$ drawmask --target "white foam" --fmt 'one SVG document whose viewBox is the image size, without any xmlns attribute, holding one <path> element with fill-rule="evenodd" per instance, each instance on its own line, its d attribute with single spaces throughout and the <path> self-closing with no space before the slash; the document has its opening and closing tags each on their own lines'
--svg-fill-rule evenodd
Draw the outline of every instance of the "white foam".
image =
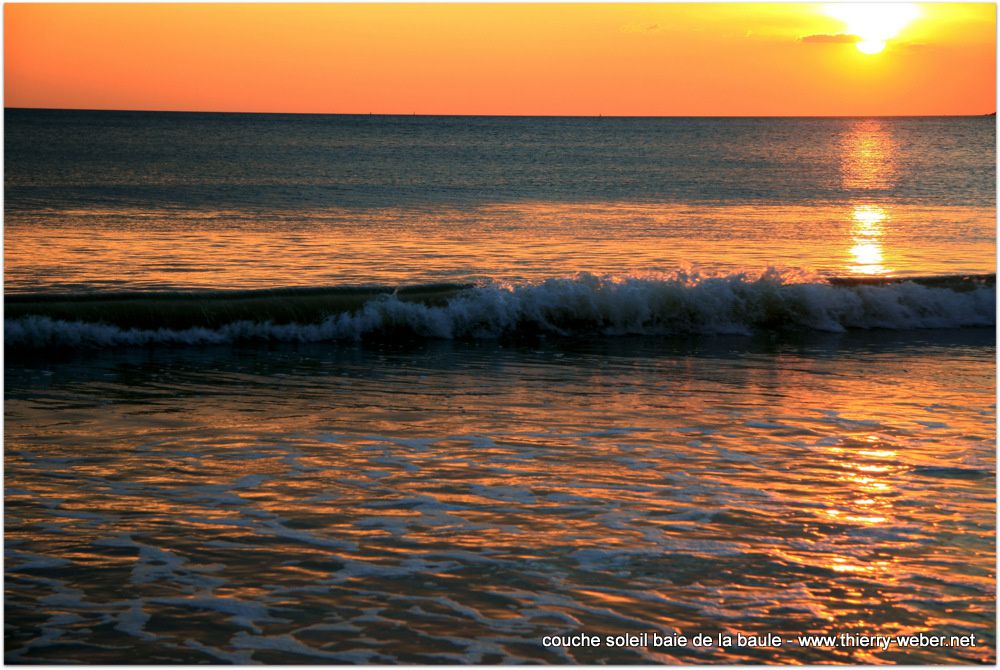
<svg viewBox="0 0 1000 670">
<path fill-rule="evenodd" d="M 372 300 L 356 312 L 334 315 L 317 324 L 277 324 L 270 322 L 238 321 L 217 328 L 159 329 L 124 329 L 102 323 L 61 321 L 39 315 L 5 321 L 5 339 L 8 346 L 35 347 L 57 346 L 76 347 L 165 344 L 181 345 L 220 344 L 243 340 L 310 342 L 356 340 L 399 333 L 409 336 L 435 338 L 496 338 L 521 332 L 557 334 L 599 333 L 604 335 L 651 334 L 748 334 L 761 329 L 790 328 L 832 332 L 876 328 L 899 329 L 946 328 L 995 325 L 995 286 L 979 285 L 963 291 L 904 282 L 881 285 L 833 285 L 826 283 L 788 283 L 781 273 L 769 272 L 755 278 L 744 274 L 705 278 L 682 275 L 660 278 L 580 276 L 519 285 L 490 284 L 463 291 L 441 307 L 402 301 L 395 295 L 384 295 Z"/>
</svg>

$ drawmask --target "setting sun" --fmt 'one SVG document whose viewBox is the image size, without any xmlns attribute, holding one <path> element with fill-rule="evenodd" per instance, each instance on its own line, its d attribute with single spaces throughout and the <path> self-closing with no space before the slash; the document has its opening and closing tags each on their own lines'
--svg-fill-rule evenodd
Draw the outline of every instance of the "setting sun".
<svg viewBox="0 0 1000 670">
<path fill-rule="evenodd" d="M 887 41 L 897 36 L 906 26 L 920 15 L 920 11 L 916 5 L 905 3 L 848 3 L 829 5 L 824 9 L 826 14 L 845 23 L 847 32 L 851 35 L 857 37 L 856 48 L 863 53 L 868 54 L 880 53 L 885 49 Z"/>
</svg>

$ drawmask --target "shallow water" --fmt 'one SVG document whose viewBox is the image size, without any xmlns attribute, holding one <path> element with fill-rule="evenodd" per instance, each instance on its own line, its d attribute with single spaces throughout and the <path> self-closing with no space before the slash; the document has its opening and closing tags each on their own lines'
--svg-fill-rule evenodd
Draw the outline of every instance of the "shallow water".
<svg viewBox="0 0 1000 670">
<path fill-rule="evenodd" d="M 907 662 L 993 662 L 995 581 L 994 333 L 984 330 L 687 340 L 657 338 L 350 346 L 221 347 L 125 351 L 8 363 L 6 413 L 7 660 L 317 662 L 685 661 Z M 541 646 L 542 635 L 584 631 L 599 634 L 674 630 L 685 633 L 905 633 L 976 634 L 976 648 L 900 651 L 813 649 L 560 650 Z"/>
</svg>

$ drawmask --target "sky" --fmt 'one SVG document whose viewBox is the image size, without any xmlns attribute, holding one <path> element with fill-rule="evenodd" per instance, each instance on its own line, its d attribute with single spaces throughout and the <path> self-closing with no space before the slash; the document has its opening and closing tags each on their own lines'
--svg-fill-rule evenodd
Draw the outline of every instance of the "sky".
<svg viewBox="0 0 1000 670">
<path fill-rule="evenodd" d="M 985 114 L 996 111 L 996 6 L 992 4 L 544 4 L 6 4 L 4 10 L 4 107 L 206 111 L 423 114 L 700 116 Z"/>
</svg>

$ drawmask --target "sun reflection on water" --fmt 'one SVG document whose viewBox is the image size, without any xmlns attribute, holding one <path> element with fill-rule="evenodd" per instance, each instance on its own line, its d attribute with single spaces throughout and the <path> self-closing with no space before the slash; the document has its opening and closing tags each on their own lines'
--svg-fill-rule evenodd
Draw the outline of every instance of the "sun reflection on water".
<svg viewBox="0 0 1000 670">
<path fill-rule="evenodd" d="M 851 237 L 854 243 L 849 250 L 852 262 L 850 270 L 856 274 L 877 275 L 887 274 L 893 270 L 885 264 L 885 256 L 883 247 L 884 225 L 888 218 L 888 213 L 885 208 L 873 205 L 858 205 L 853 208 L 852 217 Z"/>
<path fill-rule="evenodd" d="M 867 191 L 881 191 L 892 187 L 896 180 L 896 148 L 894 139 L 887 125 L 876 119 L 865 119 L 852 124 L 842 138 L 841 169 L 842 185 L 845 189 Z M 851 263 L 848 268 L 853 274 L 882 275 L 893 271 L 886 263 L 884 241 L 885 226 L 890 217 L 886 207 L 874 204 L 857 204 L 852 209 L 850 234 L 852 244 L 848 250 Z"/>
<path fill-rule="evenodd" d="M 872 528 L 884 526 L 894 519 L 893 499 L 897 492 L 892 481 L 904 468 L 899 462 L 898 452 L 877 435 L 872 434 L 850 439 L 845 443 L 830 450 L 834 460 L 842 464 L 843 470 L 839 479 L 849 493 L 847 498 L 841 497 L 829 501 L 830 508 L 824 512 L 833 521 L 852 524 L 862 528 Z M 859 573 L 889 577 L 892 560 L 848 553 L 830 556 L 827 566 L 831 570 L 842 573 Z"/>
<path fill-rule="evenodd" d="M 843 136 L 841 142 L 841 168 L 842 186 L 846 189 L 871 190 L 881 190 L 888 189 L 895 185 L 897 174 L 896 158 L 897 148 L 891 131 L 886 123 L 878 119 L 867 119 L 854 122 Z"/>
</svg>

